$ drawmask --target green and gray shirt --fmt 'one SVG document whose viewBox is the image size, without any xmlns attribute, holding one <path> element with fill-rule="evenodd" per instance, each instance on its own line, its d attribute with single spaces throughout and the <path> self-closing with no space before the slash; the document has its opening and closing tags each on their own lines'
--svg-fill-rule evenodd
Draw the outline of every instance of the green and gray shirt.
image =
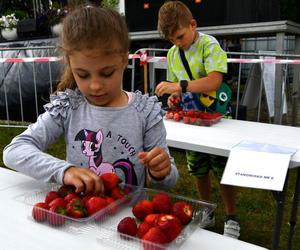
<svg viewBox="0 0 300 250">
<path fill-rule="evenodd" d="M 191 45 L 189 49 L 184 51 L 187 60 L 194 79 L 198 79 L 207 76 L 211 72 L 215 71 L 223 73 L 227 73 L 227 55 L 220 46 L 217 40 L 213 37 L 209 35 L 199 32 L 198 39 Z M 185 69 L 180 57 L 179 48 L 174 45 L 168 52 L 167 56 L 168 68 L 167 80 L 174 82 L 177 82 L 181 80 L 190 80 L 188 75 Z M 192 98 L 192 93 L 188 93 L 182 98 L 188 97 Z M 189 107 L 199 109 L 199 107 Z"/>
</svg>

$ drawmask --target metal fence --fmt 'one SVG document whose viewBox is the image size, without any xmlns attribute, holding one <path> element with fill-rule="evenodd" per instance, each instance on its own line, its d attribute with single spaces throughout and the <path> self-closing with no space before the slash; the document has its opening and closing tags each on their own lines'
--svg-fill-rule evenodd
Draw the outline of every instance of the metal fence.
<svg viewBox="0 0 300 250">
<path fill-rule="evenodd" d="M 225 75 L 225 79 L 230 85 L 235 94 L 232 101 L 237 108 L 234 118 L 238 118 L 239 106 L 245 106 L 249 109 L 255 109 L 256 113 L 255 121 L 260 121 L 263 101 L 265 102 L 265 109 L 270 122 L 282 124 L 282 117 L 291 112 L 291 120 L 290 125 L 297 126 L 297 120 L 299 80 L 300 55 L 278 54 L 269 51 L 262 51 L 258 53 L 227 52 L 229 73 Z M 154 94 L 155 85 L 159 82 L 156 72 L 158 70 L 167 70 L 166 55 L 168 49 L 141 49 L 137 52 L 143 55 L 148 64 L 149 78 L 149 83 L 144 85 L 149 85 L 149 93 Z"/>
<path fill-rule="evenodd" d="M 25 126 L 21 123 L 35 119 L 42 111 L 42 104 L 54 89 L 58 80 L 60 69 L 60 59 L 57 55 L 56 48 L 52 46 L 47 46 L 43 47 L 29 47 L 7 48 L 0 48 L 0 119 L 6 121 L 0 126 Z M 13 125 L 13 121 L 22 122 L 18 125 Z"/>
<path fill-rule="evenodd" d="M 268 113 L 269 122 L 280 123 L 286 112 L 291 113 L 291 125 L 296 126 L 297 122 L 299 79 L 300 55 L 276 54 L 272 52 L 252 53 L 227 52 L 229 73 L 224 77 L 234 92 L 233 101 L 236 108 L 235 118 L 239 118 L 239 106 L 246 106 L 249 110 L 254 109 L 256 113 L 255 121 L 261 121 L 261 112 L 265 106 Z M 0 49 L 0 111 L 1 127 L 26 127 L 28 122 L 34 121 L 43 110 L 43 106 L 49 99 L 49 94 L 53 92 L 60 76 L 61 60 L 54 46 L 14 48 Z M 146 48 L 137 51 L 129 56 L 129 61 L 124 82 L 126 88 L 131 91 L 139 89 L 153 95 L 157 83 L 166 78 L 167 65 L 166 60 L 167 49 L 160 49 Z"/>
</svg>

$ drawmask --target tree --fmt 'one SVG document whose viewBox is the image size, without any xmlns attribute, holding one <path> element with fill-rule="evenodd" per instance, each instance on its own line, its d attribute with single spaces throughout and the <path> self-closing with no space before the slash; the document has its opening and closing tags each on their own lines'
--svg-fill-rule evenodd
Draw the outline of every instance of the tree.
<svg viewBox="0 0 300 250">
<path fill-rule="evenodd" d="M 7 0 L 5 1 L 0 1 L 0 15 L 5 15 L 5 14 L 14 12 L 17 10 L 25 11 L 26 12 L 30 15 L 33 14 L 33 6 L 32 1 L 27 1 L 11 0 Z"/>
<path fill-rule="evenodd" d="M 71 7 L 75 7 L 82 4 L 86 4 L 90 3 L 96 6 L 99 6 L 113 8 L 117 7 L 118 3 L 119 5 L 119 0 L 69 0 L 68 2 L 70 6 Z"/>
<path fill-rule="evenodd" d="M 119 0 L 102 0 L 101 2 L 101 6 L 106 7 L 114 8 L 117 7 L 118 3 L 119 5 Z"/>
</svg>

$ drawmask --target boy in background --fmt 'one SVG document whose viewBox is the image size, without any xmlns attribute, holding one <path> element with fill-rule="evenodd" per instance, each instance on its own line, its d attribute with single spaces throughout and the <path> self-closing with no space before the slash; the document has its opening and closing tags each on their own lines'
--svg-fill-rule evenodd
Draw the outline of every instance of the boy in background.
<svg viewBox="0 0 300 250">
<path fill-rule="evenodd" d="M 172 108 L 179 100 L 184 104 L 184 109 L 215 110 L 214 104 L 205 102 L 205 98 L 210 101 L 207 97 L 211 97 L 216 99 L 216 91 L 220 88 L 223 77 L 223 73 L 227 73 L 227 58 L 226 54 L 221 48 L 217 40 L 213 37 L 196 31 L 197 23 L 188 7 L 180 1 L 168 1 L 160 7 L 158 18 L 158 30 L 163 37 L 174 44 L 167 53 L 168 71 L 167 81 L 160 82 L 157 86 L 155 91 L 158 96 L 165 94 L 170 94 L 168 101 L 168 106 Z M 190 174 L 196 177 L 196 186 L 202 200 L 210 201 L 212 189 L 210 176 L 209 172 L 211 168 L 220 182 L 226 164 L 227 158 L 193 151 L 186 151 L 187 165 Z M 232 186 L 220 184 L 221 195 L 225 206 L 226 218 L 224 225 L 224 235 L 236 238 L 240 236 L 240 227 L 236 217 L 235 188 Z M 183 62 L 180 53 L 180 49 L 182 50 L 190 68 L 192 77 L 188 74 Z M 206 219 L 206 227 L 212 227 L 215 223 L 215 217 L 212 215 Z M 229 110 L 224 113 L 228 114 Z"/>
</svg>

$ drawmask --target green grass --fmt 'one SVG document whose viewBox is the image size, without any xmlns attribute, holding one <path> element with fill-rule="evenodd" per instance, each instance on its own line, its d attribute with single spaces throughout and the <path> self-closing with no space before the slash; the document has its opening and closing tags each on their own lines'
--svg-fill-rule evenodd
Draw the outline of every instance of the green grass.
<svg viewBox="0 0 300 250">
<path fill-rule="evenodd" d="M 241 228 L 241 234 L 240 239 L 244 241 L 265 247 L 270 249 L 271 245 L 272 235 L 275 219 L 276 203 L 271 191 L 246 188 L 238 188 L 237 202 L 238 212 Z M 191 198 L 198 199 L 198 195 L 194 183 L 194 179 L 187 172 L 184 151 L 176 149 L 171 149 L 171 152 L 175 159 L 180 175 L 178 183 L 171 191 L 173 193 L 186 196 Z M 296 170 L 291 170 L 289 173 L 289 183 L 287 192 L 286 203 L 284 210 L 284 219 L 281 232 L 280 245 L 280 249 L 286 249 L 289 230 L 289 224 L 288 226 L 290 212 L 291 210 L 290 205 L 293 198 L 293 193 L 295 186 Z M 217 208 L 215 213 L 216 217 L 216 227 L 212 231 L 223 234 L 224 207 L 220 196 L 219 185 L 214 177 L 213 179 L 213 202 L 217 204 Z M 4 147 L 9 143 L 14 136 L 20 133 L 24 129 L 12 128 L 0 128 L 0 151 L 2 152 Z M 49 153 L 62 159 L 65 157 L 65 146 L 62 138 L 58 143 L 50 147 L 48 151 Z M 300 249 L 300 231 L 297 226 L 294 236 L 293 245 L 293 250 Z M 0 166 L 3 166 L 2 157 L 0 158 Z M 298 221 L 300 224 L 300 215 L 298 215 Z"/>
<path fill-rule="evenodd" d="M 241 227 L 241 233 L 240 240 L 241 240 L 271 249 L 271 243 L 273 230 L 275 222 L 276 202 L 271 191 L 255 189 L 237 187 L 237 205 L 238 215 Z M 186 165 L 183 150 L 171 149 L 172 155 L 175 157 L 176 163 L 180 173 L 180 177 L 176 187 L 171 191 L 177 194 L 181 194 L 193 198 L 197 199 L 198 195 L 195 187 L 193 178 L 187 173 Z M 284 220 L 282 225 L 280 243 L 280 249 L 287 249 L 288 234 L 290 229 L 289 225 L 290 206 L 293 198 L 293 194 L 295 187 L 296 177 L 297 171 L 292 169 L 289 173 L 289 183 L 286 198 L 286 204 L 284 208 Z M 225 216 L 224 209 L 219 190 L 219 185 L 215 178 L 213 178 L 213 197 L 212 201 L 218 205 L 215 213 L 216 217 L 216 226 L 212 231 L 222 234 L 223 232 L 223 220 Z M 299 249 L 300 243 L 300 230 L 296 226 L 296 229 L 293 240 L 293 250 Z M 299 222 L 300 217 L 299 212 L 297 217 Z"/>
</svg>

